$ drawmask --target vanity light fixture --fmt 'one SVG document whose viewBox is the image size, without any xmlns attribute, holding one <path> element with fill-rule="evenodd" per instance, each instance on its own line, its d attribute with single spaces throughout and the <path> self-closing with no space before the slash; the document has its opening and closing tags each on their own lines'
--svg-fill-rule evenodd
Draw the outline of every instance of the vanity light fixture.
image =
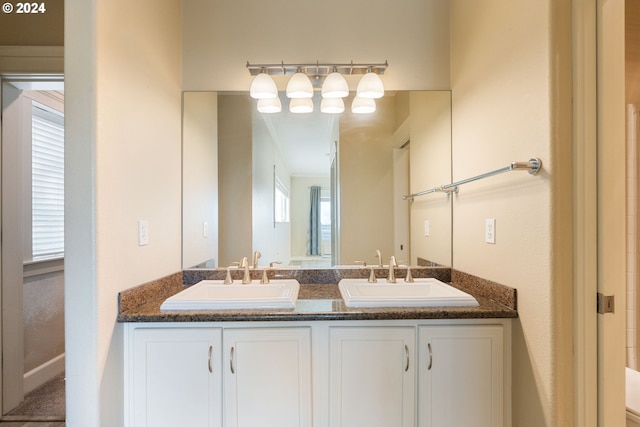
<svg viewBox="0 0 640 427">
<path fill-rule="evenodd" d="M 261 73 L 256 75 L 251 84 L 250 91 L 250 96 L 255 99 L 273 99 L 278 97 L 278 92 L 277 87 L 272 77 L 268 74 L 264 68 L 263 68 Z"/>
<path fill-rule="evenodd" d="M 321 93 L 323 98 L 343 98 L 349 95 L 349 89 L 348 84 L 346 80 L 342 74 L 337 72 L 334 67 L 334 71 L 327 76 L 322 86 Z"/>
<path fill-rule="evenodd" d="M 322 113 L 337 114 L 343 113 L 345 109 L 344 100 L 340 97 L 335 98 L 324 98 L 322 99 L 320 108 Z"/>
<path fill-rule="evenodd" d="M 324 100 L 335 99 L 341 99 L 349 95 L 349 84 L 344 76 L 354 76 L 363 75 L 357 86 L 357 95 L 352 105 L 352 112 L 359 113 L 369 113 L 374 112 L 376 107 L 373 99 L 382 97 L 384 93 L 384 86 L 379 76 L 384 74 L 389 62 L 356 64 L 352 61 L 348 63 L 320 64 L 319 62 L 302 64 L 251 64 L 247 62 L 246 66 L 250 74 L 255 77 L 251 85 L 251 96 L 256 99 L 277 98 L 277 87 L 271 76 L 292 76 L 286 86 L 286 96 L 291 99 L 289 109 L 293 112 L 313 112 L 313 104 L 314 86 L 320 90 Z M 344 103 L 327 101 L 321 105 L 321 111 L 325 112 L 338 113 L 344 111 Z M 270 112 L 278 112 L 276 106 L 261 102 L 259 106 L 259 111 Z M 304 102 L 292 102 L 295 99 L 308 99 Z M 261 90 L 264 84 L 268 89 Z"/>
<path fill-rule="evenodd" d="M 258 99 L 257 104 L 257 108 L 258 112 L 263 113 L 278 113 L 282 111 L 282 105 L 279 97 L 268 99 Z"/>
<path fill-rule="evenodd" d="M 292 98 L 289 105 L 289 109 L 291 113 L 309 113 L 313 112 L 313 100 L 310 98 Z"/>
<path fill-rule="evenodd" d="M 302 72 L 298 71 L 292 76 L 287 85 L 286 90 L 286 97 L 293 99 L 305 99 L 313 97 L 313 86 L 308 76 Z"/>
<path fill-rule="evenodd" d="M 381 80 L 377 74 L 369 71 L 362 78 L 359 82 L 356 93 L 358 98 L 381 98 L 384 94 L 384 86 Z"/>
<path fill-rule="evenodd" d="M 363 98 L 356 96 L 353 100 L 351 108 L 352 113 L 359 114 L 365 114 L 372 113 L 376 111 L 376 104 L 374 98 Z"/>
</svg>

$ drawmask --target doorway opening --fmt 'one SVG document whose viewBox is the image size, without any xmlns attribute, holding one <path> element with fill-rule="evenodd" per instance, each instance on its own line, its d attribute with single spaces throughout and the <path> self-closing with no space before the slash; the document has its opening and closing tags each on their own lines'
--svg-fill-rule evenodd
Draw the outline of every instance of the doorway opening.
<svg viewBox="0 0 640 427">
<path fill-rule="evenodd" d="M 2 124 L 1 133 L 2 163 L 1 168 L 2 244 L 1 248 L 2 266 L 1 286 L 2 290 L 2 421 L 64 421 L 64 366 L 65 354 L 64 331 L 64 84 L 61 76 L 39 81 L 27 76 L 13 76 L 2 80 Z M 24 398 L 36 395 L 35 402 Z"/>
</svg>

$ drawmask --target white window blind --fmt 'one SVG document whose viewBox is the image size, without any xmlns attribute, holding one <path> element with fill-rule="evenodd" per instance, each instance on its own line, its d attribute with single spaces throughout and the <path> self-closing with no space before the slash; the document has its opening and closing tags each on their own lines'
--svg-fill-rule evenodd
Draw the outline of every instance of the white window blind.
<svg viewBox="0 0 640 427">
<path fill-rule="evenodd" d="M 32 255 L 34 259 L 54 257 L 62 257 L 64 253 L 64 118 L 62 114 L 39 104 L 34 101 L 32 109 Z"/>
</svg>

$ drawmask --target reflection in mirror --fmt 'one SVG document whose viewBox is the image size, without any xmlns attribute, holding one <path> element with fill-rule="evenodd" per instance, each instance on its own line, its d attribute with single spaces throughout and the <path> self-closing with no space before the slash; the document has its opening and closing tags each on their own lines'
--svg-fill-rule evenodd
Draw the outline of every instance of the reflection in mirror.
<svg viewBox="0 0 640 427">
<path fill-rule="evenodd" d="M 351 97 L 345 99 L 346 108 L 343 114 L 320 113 L 320 96 L 316 93 L 314 114 L 293 114 L 288 112 L 288 99 L 282 98 L 283 112 L 275 114 L 257 113 L 256 103 L 247 93 L 195 92 L 184 94 L 183 131 L 183 267 L 226 267 L 246 256 L 251 260 L 255 251 L 260 251 L 259 266 L 280 261 L 282 266 L 318 268 L 343 265 L 388 263 L 392 254 L 403 264 L 417 265 L 426 262 L 451 266 L 451 204 L 446 195 L 438 194 L 417 198 L 412 202 L 402 200 L 402 196 L 451 182 L 451 107 L 449 91 L 401 91 L 388 93 L 376 102 L 376 112 L 371 114 L 350 113 Z"/>
</svg>

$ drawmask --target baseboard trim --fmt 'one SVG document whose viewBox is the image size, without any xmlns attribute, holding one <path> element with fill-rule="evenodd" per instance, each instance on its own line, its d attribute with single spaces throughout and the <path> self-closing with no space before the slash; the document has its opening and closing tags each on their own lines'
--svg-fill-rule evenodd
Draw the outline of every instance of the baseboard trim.
<svg viewBox="0 0 640 427">
<path fill-rule="evenodd" d="M 65 369 L 65 353 L 64 353 L 44 363 L 24 374 L 24 394 L 26 394 L 42 385 L 64 371 Z"/>
<path fill-rule="evenodd" d="M 38 416 L 16 415 L 7 415 L 0 417 L 0 421 L 5 422 L 64 422 L 66 421 L 64 417 L 54 416 Z"/>
</svg>

